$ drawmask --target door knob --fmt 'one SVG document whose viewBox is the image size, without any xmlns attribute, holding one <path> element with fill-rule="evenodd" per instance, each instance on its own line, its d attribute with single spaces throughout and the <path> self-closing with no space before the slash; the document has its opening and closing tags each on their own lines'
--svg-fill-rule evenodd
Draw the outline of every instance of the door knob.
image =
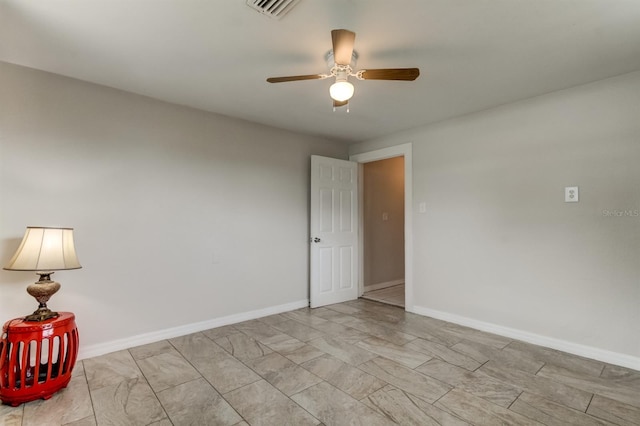
<svg viewBox="0 0 640 426">
<path fill-rule="evenodd" d="M 321 239 L 317 237 L 315 237 L 314 239 L 313 237 L 313 242 L 317 243 L 321 242 Z"/>
</svg>

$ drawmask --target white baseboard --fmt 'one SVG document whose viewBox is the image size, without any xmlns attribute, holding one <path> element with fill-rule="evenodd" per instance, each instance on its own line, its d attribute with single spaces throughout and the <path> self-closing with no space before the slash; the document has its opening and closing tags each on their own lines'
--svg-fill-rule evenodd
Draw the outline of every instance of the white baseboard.
<svg viewBox="0 0 640 426">
<path fill-rule="evenodd" d="M 163 340 L 177 337 L 222 326 L 259 318 L 293 310 L 309 306 L 309 299 L 285 304 L 227 316 L 171 328 L 138 335 L 102 343 L 86 346 L 80 346 L 78 359 L 84 359 L 98 356 L 113 352 L 130 348 Z"/>
<path fill-rule="evenodd" d="M 390 281 L 373 284 L 365 286 L 364 285 L 364 290 L 365 292 L 377 290 L 397 285 L 404 284 L 405 281 L 403 277 L 403 279 L 394 280 Z"/>
<path fill-rule="evenodd" d="M 506 337 L 515 339 L 581 356 L 640 371 L 640 358 L 632 356 L 563 340 L 515 329 L 473 319 L 449 313 L 418 306 L 414 306 L 411 312 L 465 326 Z"/>
</svg>

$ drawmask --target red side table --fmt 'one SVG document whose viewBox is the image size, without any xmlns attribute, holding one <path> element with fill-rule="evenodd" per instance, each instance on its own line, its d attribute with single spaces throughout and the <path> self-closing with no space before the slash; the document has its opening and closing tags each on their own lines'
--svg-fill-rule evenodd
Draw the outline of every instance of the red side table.
<svg viewBox="0 0 640 426">
<path fill-rule="evenodd" d="M 40 322 L 27 322 L 22 318 L 10 320 L 4 324 L 0 349 L 0 399 L 3 403 L 13 406 L 40 398 L 48 399 L 57 391 L 67 386 L 71 378 L 71 374 L 77 358 L 79 338 L 74 313 L 60 312 L 58 317 Z"/>
</svg>

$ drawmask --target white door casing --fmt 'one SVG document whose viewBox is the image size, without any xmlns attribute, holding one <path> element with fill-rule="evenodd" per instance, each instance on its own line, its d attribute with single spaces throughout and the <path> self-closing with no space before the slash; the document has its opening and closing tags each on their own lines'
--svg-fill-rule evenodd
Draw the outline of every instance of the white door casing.
<svg viewBox="0 0 640 426">
<path fill-rule="evenodd" d="M 318 156 L 311 156 L 311 163 L 310 252 L 310 304 L 312 308 L 356 299 L 358 294 L 358 200 L 357 163 L 348 161 Z"/>
<path fill-rule="evenodd" d="M 349 160 L 358 162 L 360 164 L 400 156 L 404 156 L 405 182 L 405 286 L 405 310 L 409 312 L 414 312 L 413 296 L 414 292 L 413 273 L 413 200 L 412 143 L 407 143 L 377 150 L 351 155 Z M 361 260 L 359 263 L 359 291 L 361 296 L 363 289 L 363 265 Z M 359 240 L 359 248 L 363 247 L 362 233 L 360 233 Z"/>
</svg>

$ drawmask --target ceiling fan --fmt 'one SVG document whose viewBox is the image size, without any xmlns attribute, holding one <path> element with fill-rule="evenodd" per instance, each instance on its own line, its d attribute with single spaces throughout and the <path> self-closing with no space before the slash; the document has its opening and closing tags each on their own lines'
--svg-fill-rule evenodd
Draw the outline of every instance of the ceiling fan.
<svg viewBox="0 0 640 426">
<path fill-rule="evenodd" d="M 336 29 L 331 31 L 333 50 L 328 53 L 326 57 L 330 69 L 328 74 L 316 74 L 266 78 L 268 83 L 276 83 L 305 80 L 325 79 L 331 77 L 335 77 L 335 81 L 330 88 L 330 95 L 333 100 L 334 108 L 347 105 L 354 93 L 354 86 L 348 81 L 348 77 L 354 77 L 360 80 L 389 80 L 412 81 L 416 79 L 420 73 L 418 68 L 365 69 L 354 71 L 357 54 L 354 50 L 355 33 L 345 29 Z"/>
</svg>

